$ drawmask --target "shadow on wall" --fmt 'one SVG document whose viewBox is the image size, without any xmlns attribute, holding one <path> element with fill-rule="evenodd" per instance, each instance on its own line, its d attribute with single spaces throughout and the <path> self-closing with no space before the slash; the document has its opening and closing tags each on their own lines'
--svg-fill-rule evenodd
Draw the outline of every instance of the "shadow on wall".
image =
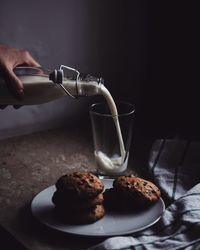
<svg viewBox="0 0 200 250">
<path fill-rule="evenodd" d="M 111 92 L 116 100 L 124 100 L 133 102 L 137 106 L 140 100 L 140 93 L 145 79 L 147 40 L 147 1 L 118 0 L 106 1 L 79 0 L 41 1 L 39 5 L 34 0 L 22 0 L 19 2 L 8 0 L 2 0 L 0 12 L 0 43 L 8 44 L 12 46 L 29 50 L 42 66 L 52 69 L 56 68 L 61 64 L 69 65 L 78 69 L 83 72 L 98 76 L 102 76 L 105 80 L 105 84 Z M 38 124 L 41 123 L 43 128 L 49 128 L 62 125 L 66 120 L 66 113 L 70 112 L 70 117 L 79 113 L 83 114 L 88 112 L 88 100 L 82 100 L 80 105 L 74 105 L 67 97 L 65 99 L 39 106 L 24 107 L 16 112 L 10 108 L 0 112 L 1 119 L 5 121 L 4 124 L 13 124 L 5 131 L 11 130 L 17 126 L 22 128 L 20 133 L 23 133 L 23 124 L 27 124 L 32 127 L 32 130 L 38 130 Z M 0 125 L 0 129 L 4 130 L 6 126 Z"/>
<path fill-rule="evenodd" d="M 95 60 L 98 64 L 99 72 L 105 79 L 105 83 L 113 95 L 115 99 L 133 102 L 136 106 L 139 104 L 141 91 L 146 77 L 147 53 L 147 1 L 125 1 L 121 0 L 113 1 L 108 1 L 105 0 L 101 1 L 91 1 L 90 11 L 91 23 L 90 22 L 91 30 L 91 43 L 95 48 L 93 50 L 95 54 Z"/>
</svg>

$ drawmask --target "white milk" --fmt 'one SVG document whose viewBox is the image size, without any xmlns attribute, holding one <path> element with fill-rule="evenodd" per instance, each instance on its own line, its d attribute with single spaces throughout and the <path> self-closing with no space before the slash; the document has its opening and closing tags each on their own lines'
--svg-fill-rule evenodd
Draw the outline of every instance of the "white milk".
<svg viewBox="0 0 200 250">
<path fill-rule="evenodd" d="M 122 172 L 127 169 L 128 159 L 128 155 L 127 158 L 126 154 L 123 140 L 120 126 L 118 116 L 118 112 L 114 101 L 110 93 L 103 84 L 102 86 L 101 84 L 101 93 L 105 98 L 109 107 L 112 117 L 113 115 L 113 120 L 115 124 L 120 148 L 120 154 L 122 155 L 116 155 L 111 158 L 104 154 L 103 152 L 99 151 L 95 152 L 95 159 L 98 166 L 103 172 L 110 173 L 117 173 Z M 125 156 L 126 158 L 127 159 L 125 161 Z"/>
<path fill-rule="evenodd" d="M 30 76 L 18 76 L 23 84 L 24 88 L 24 99 L 20 100 L 16 99 L 9 91 L 4 80 L 0 78 L 0 105 L 32 105 L 46 103 L 52 101 L 61 97 L 67 95 L 59 85 L 54 83 L 50 80 L 48 76 L 28 75 Z M 64 79 L 63 86 L 69 91 L 71 95 L 78 96 L 87 96 L 100 94 L 99 91 L 100 91 L 99 84 L 95 81 L 78 81 L 76 87 L 76 80 Z"/>
<path fill-rule="evenodd" d="M 120 148 L 120 154 L 122 155 L 117 155 L 112 158 L 110 158 L 100 151 L 95 152 L 95 158 L 98 165 L 101 169 L 107 172 L 111 172 L 115 173 L 123 171 L 127 168 L 128 156 L 125 161 L 126 154 L 120 126 L 118 118 L 118 114 L 116 106 L 114 101 L 110 93 L 103 84 L 96 82 L 98 81 L 92 80 L 86 81 L 82 80 L 77 82 L 77 84 L 75 80 L 66 79 L 66 77 L 63 82 L 63 86 L 69 91 L 71 95 L 80 96 L 87 96 L 98 95 L 100 94 L 104 96 L 107 102 L 115 124 Z M 9 91 L 3 79 L 0 79 L 0 105 L 32 105 L 45 103 L 57 99 L 67 94 L 63 90 L 59 85 L 54 83 L 50 80 L 48 75 L 25 75 L 23 76 L 18 76 L 23 84 L 24 88 L 24 100 L 17 100 Z"/>
</svg>

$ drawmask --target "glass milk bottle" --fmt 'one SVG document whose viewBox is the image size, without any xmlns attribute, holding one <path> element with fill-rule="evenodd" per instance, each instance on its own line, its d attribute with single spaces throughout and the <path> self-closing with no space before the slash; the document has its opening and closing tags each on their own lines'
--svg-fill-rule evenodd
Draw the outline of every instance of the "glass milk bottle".
<svg viewBox="0 0 200 250">
<path fill-rule="evenodd" d="M 41 68 L 33 67 L 15 67 L 15 73 L 20 79 L 23 84 L 24 88 L 24 96 L 23 100 L 19 100 L 14 97 L 9 91 L 4 80 L 0 77 L 0 105 L 32 105 L 45 103 L 59 98 L 67 94 L 72 97 L 75 98 L 79 96 L 87 96 L 96 95 L 100 94 L 101 90 L 102 82 L 102 78 L 97 78 L 87 75 L 80 74 L 77 70 L 67 66 L 61 65 L 59 69 L 52 72 L 45 70 Z M 64 76 L 63 68 L 75 73 L 75 76 L 72 77 Z"/>
</svg>

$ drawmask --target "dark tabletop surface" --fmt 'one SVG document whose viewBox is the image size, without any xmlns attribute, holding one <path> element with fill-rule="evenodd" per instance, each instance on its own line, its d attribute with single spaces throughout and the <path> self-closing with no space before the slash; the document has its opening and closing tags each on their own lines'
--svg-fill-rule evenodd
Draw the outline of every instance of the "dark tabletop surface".
<svg viewBox="0 0 200 250">
<path fill-rule="evenodd" d="M 48 228 L 35 220 L 31 213 L 30 206 L 32 200 L 36 194 L 48 187 L 55 184 L 56 180 L 62 175 L 69 172 L 79 170 L 95 172 L 95 164 L 93 154 L 93 148 L 91 134 L 84 129 L 74 128 L 66 129 L 66 127 L 52 130 L 34 133 L 34 134 L 15 137 L 0 141 L 0 212 L 0 234 L 6 243 L 8 249 L 13 249 L 13 245 L 19 249 L 20 242 L 28 249 L 40 250 L 63 249 L 85 249 L 104 240 L 104 238 L 79 237 L 65 234 Z M 148 154 L 152 143 L 152 139 L 145 139 L 135 134 L 132 145 L 129 162 L 128 173 L 136 173 L 141 176 L 145 177 Z"/>
</svg>

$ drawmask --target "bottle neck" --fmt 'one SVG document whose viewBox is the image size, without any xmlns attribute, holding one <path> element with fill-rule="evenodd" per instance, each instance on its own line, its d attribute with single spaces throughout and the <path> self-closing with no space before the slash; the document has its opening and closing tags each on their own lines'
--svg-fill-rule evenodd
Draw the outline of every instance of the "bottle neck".
<svg viewBox="0 0 200 250">
<path fill-rule="evenodd" d="M 80 80 L 77 82 L 73 80 L 68 79 L 64 79 L 63 84 L 59 86 L 62 88 L 62 86 L 64 87 L 63 91 L 72 97 L 77 98 L 77 97 L 88 96 L 100 95 L 101 93 L 101 86 L 104 85 L 100 82 L 92 81 L 88 81 Z"/>
<path fill-rule="evenodd" d="M 100 82 L 94 81 L 79 81 L 77 84 L 78 97 L 79 96 L 89 96 L 100 95 L 101 93 L 101 86 L 104 85 Z"/>
<path fill-rule="evenodd" d="M 97 95 L 101 94 L 101 87 L 103 84 L 103 79 L 101 78 L 97 78 L 90 75 L 83 74 L 79 74 L 77 78 L 73 79 L 65 77 L 64 79 L 62 72 L 55 70 L 49 75 L 49 79 L 55 83 L 61 86 L 65 92 L 66 93 L 70 96 L 74 98 L 82 96 L 90 96 Z"/>
</svg>

